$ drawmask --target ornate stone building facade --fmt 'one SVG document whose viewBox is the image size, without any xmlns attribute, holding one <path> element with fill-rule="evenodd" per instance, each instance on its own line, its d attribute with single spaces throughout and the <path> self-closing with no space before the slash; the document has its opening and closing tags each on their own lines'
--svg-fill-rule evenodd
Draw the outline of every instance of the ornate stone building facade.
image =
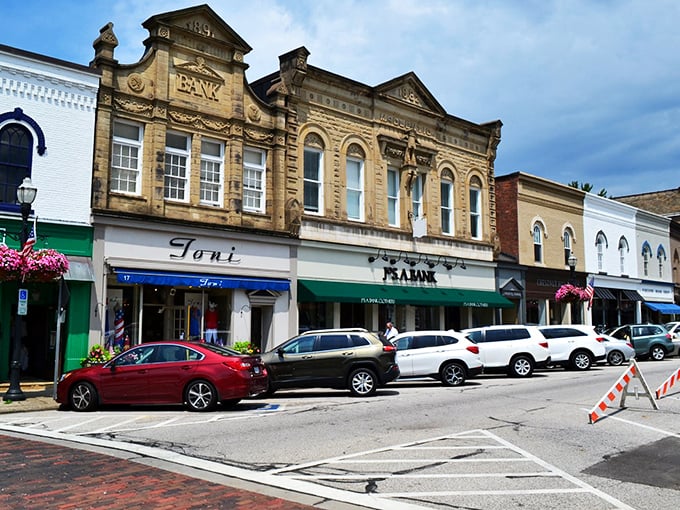
<svg viewBox="0 0 680 510">
<path fill-rule="evenodd" d="M 495 220 L 494 164 L 502 123 L 476 124 L 448 114 L 413 72 L 377 86 L 369 86 L 308 65 L 309 52 L 302 47 L 281 56 L 279 70 L 249 85 L 245 77 L 248 44 L 206 5 L 153 16 L 142 24 L 149 32 L 143 57 L 135 64 L 118 64 L 114 54 L 117 40 L 111 24 L 104 26 L 95 43 L 93 66 L 102 73 L 96 132 L 93 195 L 95 258 L 104 277 L 99 283 L 94 332 L 114 343 L 186 336 L 205 336 L 208 329 L 203 318 L 192 321 L 194 310 L 203 317 L 211 301 L 221 312 L 217 338 L 228 343 L 251 339 L 263 349 L 276 345 L 302 328 L 358 325 L 378 330 L 392 316 L 401 328 L 456 328 L 495 321 L 494 310 L 514 305 L 495 292 L 493 253 L 498 246 Z M 123 315 L 124 331 L 116 336 L 112 321 Z"/>
</svg>

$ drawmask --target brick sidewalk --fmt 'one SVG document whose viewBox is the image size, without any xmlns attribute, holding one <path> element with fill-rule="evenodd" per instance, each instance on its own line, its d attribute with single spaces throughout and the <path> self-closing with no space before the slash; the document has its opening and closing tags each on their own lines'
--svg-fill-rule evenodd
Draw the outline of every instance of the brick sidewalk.
<svg viewBox="0 0 680 510">
<path fill-rule="evenodd" d="M 71 510 L 99 509 L 116 510 L 127 510 L 131 508 L 144 508 L 150 510 L 229 509 L 310 510 L 316 508 L 180 474 L 117 457 L 40 441 L 33 441 L 0 434 L 0 509 Z"/>
</svg>

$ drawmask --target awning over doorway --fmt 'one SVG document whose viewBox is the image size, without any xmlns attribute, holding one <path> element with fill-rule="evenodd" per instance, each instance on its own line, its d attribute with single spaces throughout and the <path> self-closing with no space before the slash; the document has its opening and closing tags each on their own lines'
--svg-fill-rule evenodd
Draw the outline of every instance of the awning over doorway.
<svg viewBox="0 0 680 510">
<path fill-rule="evenodd" d="M 94 271 L 91 259 L 89 257 L 73 256 L 67 256 L 69 264 L 69 270 L 62 276 L 66 280 L 95 282 Z"/>
<path fill-rule="evenodd" d="M 616 300 L 616 296 L 608 289 L 603 287 L 594 287 L 594 292 L 597 297 L 601 299 L 614 300 Z"/>
<path fill-rule="evenodd" d="M 459 289 L 423 287 L 415 287 L 312 280 L 298 280 L 298 301 L 303 302 L 329 302 L 379 304 L 417 305 L 424 306 L 449 306 L 495 308 L 509 308 L 514 307 L 513 303 L 496 292 L 490 291 Z"/>
<path fill-rule="evenodd" d="M 179 272 L 170 272 L 150 270 L 128 269 L 114 268 L 118 283 L 163 285 L 164 286 L 210 288 L 237 288 L 251 290 L 263 290 L 286 291 L 290 290 L 290 281 L 286 279 L 274 279 L 203 274 Z"/>
<path fill-rule="evenodd" d="M 631 301 L 644 301 L 644 300 L 640 294 L 636 291 L 635 290 L 631 290 L 623 289 L 622 291 L 625 296 Z"/>
<path fill-rule="evenodd" d="M 658 312 L 662 314 L 680 314 L 680 306 L 673 303 L 646 302 L 644 304 L 651 309 Z"/>
</svg>

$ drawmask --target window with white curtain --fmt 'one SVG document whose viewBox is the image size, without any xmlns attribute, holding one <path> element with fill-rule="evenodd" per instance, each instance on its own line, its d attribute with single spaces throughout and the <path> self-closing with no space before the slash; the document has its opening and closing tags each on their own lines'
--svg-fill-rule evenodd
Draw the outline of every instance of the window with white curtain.
<svg viewBox="0 0 680 510">
<path fill-rule="evenodd" d="M 414 218 L 419 218 L 423 217 L 424 213 L 424 185 L 425 175 L 419 172 L 414 179 L 412 188 L 411 192 L 412 196 L 412 213 Z"/>
<path fill-rule="evenodd" d="M 534 261 L 537 263 L 543 263 L 543 238 L 542 231 L 539 225 L 535 224 L 533 228 L 533 234 L 534 256 Z"/>
<path fill-rule="evenodd" d="M 570 231 L 566 228 L 563 235 L 564 261 L 565 265 L 569 265 L 569 257 L 571 256 L 572 250 L 571 242 L 572 238 Z"/>
<path fill-rule="evenodd" d="M 449 176 L 444 176 L 443 174 L 440 184 L 441 206 L 440 204 L 441 214 L 441 219 L 442 233 L 447 234 L 453 234 L 454 230 L 454 220 L 453 197 L 453 183 Z"/>
<path fill-rule="evenodd" d="M 310 147 L 304 147 L 304 188 L 303 192 L 304 208 L 305 212 L 321 214 L 323 207 L 323 152 L 318 149 Z"/>
<path fill-rule="evenodd" d="M 346 162 L 346 189 L 347 209 L 348 219 L 362 221 L 364 220 L 364 160 L 353 157 L 347 157 Z"/>
<path fill-rule="evenodd" d="M 470 183 L 469 196 L 470 233 L 473 239 L 480 239 L 482 236 L 482 222 L 481 199 L 481 183 L 477 177 L 473 177 Z"/>
<path fill-rule="evenodd" d="M 618 249 L 619 247 L 619 255 L 620 271 L 621 275 L 626 274 L 626 255 L 629 249 L 627 241 L 624 236 L 620 238 Z"/>
</svg>

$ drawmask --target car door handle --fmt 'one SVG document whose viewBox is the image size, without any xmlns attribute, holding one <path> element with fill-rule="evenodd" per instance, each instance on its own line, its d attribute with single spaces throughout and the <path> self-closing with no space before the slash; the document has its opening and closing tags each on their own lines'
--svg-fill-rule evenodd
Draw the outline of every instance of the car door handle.
<svg viewBox="0 0 680 510">
<path fill-rule="evenodd" d="M 192 366 L 184 365 L 180 368 L 183 370 L 190 370 Z"/>
<path fill-rule="evenodd" d="M 309 355 L 304 355 L 306 356 L 302 356 L 301 359 L 313 359 L 313 356 Z"/>
<path fill-rule="evenodd" d="M 352 356 L 354 353 L 351 351 L 347 351 L 349 352 L 345 352 L 344 351 L 343 356 Z"/>
</svg>

